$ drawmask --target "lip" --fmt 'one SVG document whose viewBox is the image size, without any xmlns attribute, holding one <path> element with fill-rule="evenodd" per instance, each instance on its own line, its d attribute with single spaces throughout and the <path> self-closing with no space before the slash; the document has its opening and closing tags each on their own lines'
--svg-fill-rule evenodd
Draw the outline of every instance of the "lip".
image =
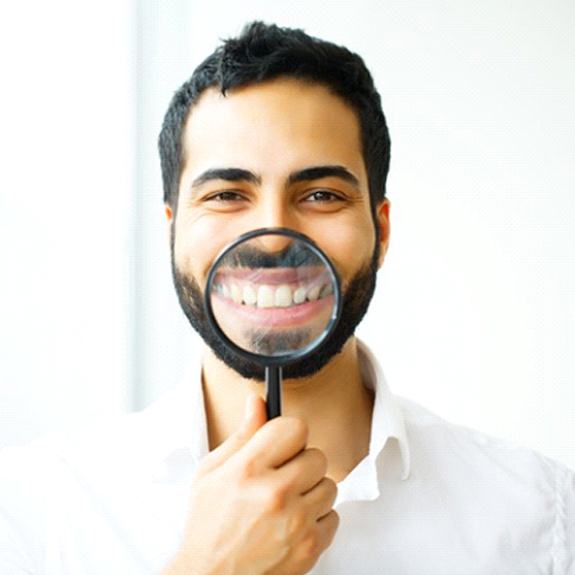
<svg viewBox="0 0 575 575">
<path fill-rule="evenodd" d="M 215 318 L 226 318 L 226 322 L 240 321 L 249 326 L 256 326 L 270 328 L 285 328 L 300 327 L 318 318 L 321 313 L 333 309 L 335 297 L 331 294 L 315 301 L 309 301 L 286 308 L 279 307 L 261 308 L 236 303 L 232 300 L 223 297 L 215 292 L 212 297 L 212 307 Z M 223 322 L 218 321 L 221 327 Z"/>
<path fill-rule="evenodd" d="M 254 283 L 270 285 L 274 286 L 284 284 L 289 284 L 293 285 L 301 283 L 327 283 L 332 281 L 329 272 L 323 267 L 313 266 L 302 266 L 296 268 L 292 267 L 280 268 L 262 268 L 228 267 L 218 270 L 214 278 L 214 283 L 219 284 L 231 280 L 243 283 Z"/>
</svg>

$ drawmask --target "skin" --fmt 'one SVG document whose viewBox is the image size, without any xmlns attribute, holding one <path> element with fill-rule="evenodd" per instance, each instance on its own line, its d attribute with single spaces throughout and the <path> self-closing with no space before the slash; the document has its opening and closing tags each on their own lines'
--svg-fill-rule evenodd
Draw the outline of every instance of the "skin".
<svg viewBox="0 0 575 575">
<path fill-rule="evenodd" d="M 368 454 L 373 398 L 361 381 L 355 337 L 351 337 L 338 355 L 313 377 L 283 381 L 284 416 L 266 423 L 262 384 L 244 379 L 206 350 L 203 363 L 203 381 L 209 441 L 212 450 L 194 482 L 187 536 L 169 573 L 306 573 L 333 539 L 338 519 L 331 507 L 335 498 L 335 486 Z M 362 154 L 359 123 L 353 109 L 323 86 L 306 84 L 293 79 L 280 79 L 231 91 L 225 98 L 216 89 L 207 90 L 193 107 L 183 132 L 185 161 L 181 177 L 176 215 L 168 205 L 165 210 L 169 225 L 175 228 L 174 256 L 177 267 L 204 287 L 209 267 L 219 251 L 240 234 L 260 227 L 288 227 L 310 236 L 333 261 L 341 277 L 344 291 L 351 278 L 370 261 L 377 240 L 370 206 L 366 169 Z M 242 519 L 209 529 L 199 517 L 209 515 L 208 501 L 222 509 L 221 492 L 233 485 L 228 508 Z M 353 178 L 330 175 L 293 182 L 293 175 L 318 166 L 342 166 Z M 378 205 L 376 226 L 380 229 L 381 266 L 389 242 L 389 202 Z M 201 175 L 219 168 L 241 169 L 251 176 L 202 180 Z M 245 497 L 248 492 L 255 498 L 269 496 L 274 512 L 247 519 L 255 509 L 267 509 L 271 506 Z M 249 539 L 232 541 L 234 532 L 251 531 L 246 525 L 253 526 Z M 283 239 L 269 239 L 269 250 L 280 249 Z M 276 460 L 265 460 L 266 449 L 276 449 Z M 299 529 L 283 531 L 277 525 L 294 525 L 294 516 Z M 270 541 L 272 532 L 284 534 Z M 243 508 L 237 501 L 250 502 Z M 317 505 L 308 505 L 311 497 Z"/>
</svg>

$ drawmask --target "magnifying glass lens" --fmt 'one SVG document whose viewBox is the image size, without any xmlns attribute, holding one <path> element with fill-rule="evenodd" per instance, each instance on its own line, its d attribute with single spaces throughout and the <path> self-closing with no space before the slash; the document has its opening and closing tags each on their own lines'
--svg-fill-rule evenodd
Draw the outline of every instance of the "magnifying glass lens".
<svg viewBox="0 0 575 575">
<path fill-rule="evenodd" d="M 236 244 L 216 262 L 208 288 L 213 317 L 223 333 L 237 347 L 250 353 L 273 358 L 290 357 L 313 345 L 324 337 L 335 316 L 337 281 L 333 271 L 318 254 L 316 249 L 309 242 L 276 233 L 265 233 Z"/>
</svg>

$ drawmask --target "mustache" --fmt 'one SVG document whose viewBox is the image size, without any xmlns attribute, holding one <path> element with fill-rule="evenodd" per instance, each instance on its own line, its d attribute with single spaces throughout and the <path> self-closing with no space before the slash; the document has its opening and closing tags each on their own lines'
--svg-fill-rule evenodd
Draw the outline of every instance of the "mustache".
<svg viewBox="0 0 575 575">
<path fill-rule="evenodd" d="M 306 247 L 292 242 L 289 246 L 278 252 L 271 253 L 260 250 L 252 246 L 241 246 L 228 254 L 223 258 L 220 264 L 227 267 L 260 268 L 294 268 L 308 266 L 312 267 L 324 265 L 320 257 Z"/>
</svg>

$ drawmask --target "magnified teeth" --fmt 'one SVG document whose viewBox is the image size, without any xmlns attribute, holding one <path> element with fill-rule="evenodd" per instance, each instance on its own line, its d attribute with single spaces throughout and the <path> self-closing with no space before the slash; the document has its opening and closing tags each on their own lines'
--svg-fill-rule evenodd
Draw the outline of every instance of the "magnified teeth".
<svg viewBox="0 0 575 575">
<path fill-rule="evenodd" d="M 307 291 L 305 288 L 301 287 L 295 290 L 293 294 L 293 302 L 296 304 L 300 304 L 304 302 L 306 298 L 306 295 Z"/>
<path fill-rule="evenodd" d="M 246 283 L 233 283 L 220 283 L 215 286 L 215 290 L 226 299 L 231 299 L 234 303 L 265 308 L 277 307 L 282 308 L 303 304 L 307 301 L 312 302 L 328 296 L 333 293 L 332 283 L 309 285 L 292 286 L 288 284 L 282 284 L 277 286 L 265 284 L 261 285 Z"/>
<path fill-rule="evenodd" d="M 307 299 L 310 301 L 314 301 L 318 299 L 320 294 L 321 287 L 320 285 L 316 285 L 312 287 L 308 291 L 307 295 Z"/>
<path fill-rule="evenodd" d="M 258 299 L 257 294 L 254 288 L 250 285 L 246 285 L 243 289 L 243 302 L 247 305 L 255 305 Z"/>
<path fill-rule="evenodd" d="M 268 308 L 274 306 L 274 291 L 269 285 L 263 285 L 259 287 L 257 294 L 257 303 L 258 307 L 263 308 Z"/>
<path fill-rule="evenodd" d="M 331 283 L 324 285 L 321 290 L 320 295 L 321 298 L 325 297 L 333 293 L 333 287 Z"/>
<path fill-rule="evenodd" d="M 231 284 L 230 291 L 231 297 L 234 302 L 238 304 L 242 304 L 242 296 L 241 291 L 238 285 L 234 284 Z"/>
<path fill-rule="evenodd" d="M 292 292 L 291 288 L 287 285 L 281 285 L 276 289 L 275 294 L 275 305 L 278 307 L 289 307 L 292 303 Z"/>
</svg>

